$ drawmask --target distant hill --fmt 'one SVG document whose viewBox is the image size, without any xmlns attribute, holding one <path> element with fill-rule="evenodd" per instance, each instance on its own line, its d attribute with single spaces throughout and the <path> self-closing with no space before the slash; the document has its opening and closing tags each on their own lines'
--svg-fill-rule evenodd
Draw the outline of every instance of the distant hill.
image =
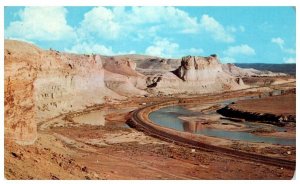
<svg viewBox="0 0 300 184">
<path fill-rule="evenodd" d="M 296 64 L 275 64 L 257 63 L 233 63 L 237 66 L 241 68 L 253 68 L 259 70 L 266 70 L 274 72 L 280 72 L 292 75 L 296 75 Z"/>
</svg>

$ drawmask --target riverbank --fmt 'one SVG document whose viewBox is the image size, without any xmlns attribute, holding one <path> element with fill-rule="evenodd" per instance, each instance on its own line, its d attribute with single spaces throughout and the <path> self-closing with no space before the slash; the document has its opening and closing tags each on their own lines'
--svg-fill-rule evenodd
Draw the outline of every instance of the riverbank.
<svg viewBox="0 0 300 184">
<path fill-rule="evenodd" d="M 54 118 L 39 125 L 38 130 L 38 137 L 35 144 L 28 146 L 20 146 L 6 139 L 5 142 L 5 177 L 9 179 L 289 179 L 293 177 L 294 170 L 231 157 L 217 152 L 211 152 L 178 145 L 155 138 L 145 133 L 137 131 L 134 129 L 124 127 L 126 121 L 128 117 L 128 111 L 146 106 L 154 103 L 158 103 L 164 100 L 185 99 L 190 96 L 181 94 L 181 95 L 169 97 L 147 97 L 133 98 L 126 100 L 87 108 L 85 111 L 73 112 Z M 259 148 L 262 154 L 270 154 L 277 155 L 291 159 L 295 154 L 295 150 L 284 147 L 277 146 L 277 148 L 266 145 L 242 144 L 236 142 L 232 145 L 232 149 L 250 150 L 254 147 Z M 252 92 L 241 91 L 219 94 L 198 96 L 196 100 L 199 102 L 210 102 L 229 99 L 241 96 L 257 94 L 257 92 Z M 94 115 L 88 115 L 92 113 L 100 112 L 105 111 L 103 114 L 104 120 L 104 125 L 90 123 Z M 218 139 L 209 139 L 211 141 L 219 143 Z M 86 123 L 85 118 L 90 120 Z M 191 97 L 189 101 L 193 101 Z M 113 111 L 117 109 L 121 111 Z M 287 154 L 289 150 L 291 154 Z"/>
<path fill-rule="evenodd" d="M 223 108 L 218 110 L 217 112 L 224 116 L 228 117 L 239 118 L 252 121 L 260 121 L 280 126 L 284 126 L 289 122 L 296 122 L 296 96 L 295 92 L 290 94 L 280 95 L 276 96 L 272 96 L 263 98 L 247 100 L 241 100 L 227 106 Z"/>
<path fill-rule="evenodd" d="M 263 139 L 270 139 L 270 141 L 274 141 L 272 137 L 268 138 L 269 137 L 264 138 L 258 143 L 251 143 L 247 141 L 239 141 L 221 138 L 219 138 L 212 136 L 198 135 L 187 132 L 179 131 L 172 128 L 167 128 L 166 126 L 155 123 L 151 118 L 149 120 L 149 114 L 160 109 L 179 104 L 185 106 L 193 103 L 197 104 L 201 101 L 203 104 L 208 103 L 216 102 L 220 102 L 220 96 L 216 95 L 217 98 L 207 97 L 208 98 L 203 97 L 200 99 L 195 97 L 194 101 L 191 99 L 187 99 L 175 101 L 169 101 L 161 103 L 151 106 L 147 107 L 132 115 L 136 119 L 128 123 L 133 127 L 160 138 L 164 140 L 172 141 L 173 140 L 178 140 L 184 144 L 200 145 L 204 144 L 203 147 L 209 146 L 216 146 L 221 149 L 232 149 L 243 152 L 252 153 L 291 160 L 295 160 L 295 152 L 291 151 L 295 149 L 294 143 L 288 143 L 290 146 L 285 146 L 274 144 L 264 143 Z M 231 96 L 226 96 L 228 97 L 223 99 L 227 101 L 233 97 L 236 99 L 240 95 L 246 97 L 246 93 L 241 94 L 237 93 L 232 93 Z M 168 112 L 173 112 L 172 108 L 169 110 L 162 110 Z M 252 133 L 245 133 L 250 136 Z M 252 92 L 251 95 L 255 95 Z M 166 117 L 160 117 L 164 119 Z M 240 146 L 236 146 L 237 143 Z M 289 142 L 292 140 L 287 140 Z M 268 149 L 270 151 L 265 151 Z"/>
</svg>

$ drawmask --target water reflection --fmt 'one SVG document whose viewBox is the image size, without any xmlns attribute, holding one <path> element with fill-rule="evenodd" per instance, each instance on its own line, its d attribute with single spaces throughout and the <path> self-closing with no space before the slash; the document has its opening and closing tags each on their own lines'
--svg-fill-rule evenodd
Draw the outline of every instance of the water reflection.
<svg viewBox="0 0 300 184">
<path fill-rule="evenodd" d="M 182 121 L 183 126 L 183 130 L 186 132 L 195 133 L 201 130 L 205 129 L 205 125 L 207 124 L 205 121 L 205 120 L 201 121 Z"/>
<path fill-rule="evenodd" d="M 200 117 L 204 113 L 192 111 L 181 106 L 168 106 L 170 107 L 165 107 L 151 113 L 149 115 L 150 120 L 162 126 L 177 130 L 182 131 L 210 136 L 217 137 L 234 140 L 239 140 L 253 142 L 262 142 L 274 144 L 287 145 L 295 145 L 295 139 L 291 139 L 274 137 L 268 137 L 256 135 L 248 132 L 238 131 L 230 131 L 219 129 L 207 128 L 206 124 L 206 120 L 192 121 L 185 121 L 179 118 L 180 117 L 196 116 Z M 243 122 L 239 123 L 253 130 L 260 128 L 268 127 L 268 128 L 272 127 L 277 131 L 284 131 L 284 128 L 266 124 L 251 122 Z M 237 124 L 237 122 L 233 122 L 229 120 L 219 119 L 218 122 L 224 124 L 231 124 L 233 123 Z M 208 115 L 216 116 L 217 112 L 213 111 Z M 233 101 L 226 101 L 221 104 L 227 103 L 231 103 Z M 208 114 L 205 114 L 207 119 Z"/>
<path fill-rule="evenodd" d="M 106 111 L 94 111 L 96 112 L 92 112 L 78 116 L 73 118 L 74 121 L 79 123 L 82 124 L 96 125 L 100 125 L 104 126 L 105 124 L 105 119 Z"/>
<path fill-rule="evenodd" d="M 73 118 L 74 121 L 81 124 L 86 124 L 90 125 L 103 126 L 107 125 L 107 122 L 105 118 L 106 116 L 107 115 L 115 113 L 126 113 L 132 110 L 132 108 L 128 108 L 126 109 L 104 109 L 91 112 L 74 117 Z M 113 124 L 114 126 L 128 128 L 130 127 L 124 122 L 119 122 L 121 123 Z M 112 125 L 111 123 L 110 125 Z"/>
</svg>

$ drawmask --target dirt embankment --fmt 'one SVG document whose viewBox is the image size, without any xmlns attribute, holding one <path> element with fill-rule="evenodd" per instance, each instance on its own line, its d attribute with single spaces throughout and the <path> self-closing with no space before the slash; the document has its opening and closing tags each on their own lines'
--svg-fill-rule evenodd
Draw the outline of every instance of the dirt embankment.
<svg viewBox="0 0 300 184">
<path fill-rule="evenodd" d="M 285 95 L 275 96 L 258 99 L 242 100 L 235 103 L 229 105 L 223 108 L 218 110 L 217 112 L 224 116 L 243 119 L 251 121 L 260 121 L 281 126 L 287 125 L 287 122 L 296 122 L 296 94 L 287 94 Z"/>
<path fill-rule="evenodd" d="M 21 146 L 11 141 L 6 141 L 5 148 L 5 177 L 8 179 L 288 179 L 292 178 L 294 171 L 290 169 L 267 165 L 239 159 L 227 156 L 221 153 L 212 152 L 208 152 L 183 146 L 179 146 L 169 142 L 162 141 L 130 128 L 123 128 L 114 124 L 124 124 L 127 113 L 110 111 L 105 116 L 106 122 L 106 126 L 101 126 L 82 124 L 74 118 L 74 122 L 70 121 L 62 116 L 46 122 L 38 127 L 38 139 L 33 145 L 27 146 Z M 161 97 L 133 98 L 123 102 L 99 107 L 91 107 L 85 112 L 71 113 L 68 117 L 72 119 L 75 115 L 84 115 L 90 111 L 108 109 L 124 109 L 141 107 L 145 104 L 157 103 L 161 101 Z M 287 158 L 287 151 L 291 151 L 291 155 L 295 153 L 295 150 L 288 147 L 276 147 L 263 145 L 260 150 L 264 154 L 277 154 L 282 152 L 281 157 Z M 224 94 L 204 96 L 199 98 L 199 102 L 232 98 L 241 95 L 245 95 L 244 91 Z M 245 150 L 246 149 L 255 149 L 247 143 L 245 147 L 241 147 L 245 144 L 234 145 L 233 149 Z M 179 96 L 175 98 L 164 97 L 165 100 L 178 99 Z M 212 142 L 220 142 L 218 139 Z"/>
</svg>

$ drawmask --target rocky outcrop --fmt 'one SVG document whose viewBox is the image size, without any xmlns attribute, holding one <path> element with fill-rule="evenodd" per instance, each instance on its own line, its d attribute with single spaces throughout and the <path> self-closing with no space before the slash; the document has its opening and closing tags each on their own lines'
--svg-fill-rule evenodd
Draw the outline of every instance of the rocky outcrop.
<svg viewBox="0 0 300 184">
<path fill-rule="evenodd" d="M 203 93 L 218 92 L 230 90 L 242 89 L 247 87 L 243 82 L 241 78 L 235 77 L 227 73 L 222 70 L 222 65 L 216 55 L 212 55 L 208 57 L 187 56 L 182 58 L 180 66 L 172 72 L 168 72 L 156 75 L 148 78 L 148 86 L 154 87 L 156 88 L 151 89 L 156 92 L 160 92 L 165 94 L 180 93 Z M 150 84 L 151 80 L 154 83 Z"/>
<path fill-rule="evenodd" d="M 218 73 L 222 72 L 222 66 L 220 62 L 218 60 L 216 56 L 205 57 L 187 56 L 182 58 L 181 62 L 181 66 L 176 70 L 174 72 L 178 77 L 185 81 L 206 81 L 209 79 L 218 77 Z"/>
<path fill-rule="evenodd" d="M 112 96 L 116 98 L 119 96 L 112 91 L 106 88 L 104 81 L 104 70 L 100 56 L 96 55 L 89 55 L 89 56 L 59 53 L 44 51 L 39 62 L 37 78 L 34 82 L 35 90 L 34 92 L 36 108 L 37 106 L 38 122 L 39 122 L 51 117 L 74 110 L 81 109 L 94 104 L 99 104 L 104 102 L 103 96 Z"/>
<path fill-rule="evenodd" d="M 126 76 L 141 76 L 143 75 L 139 73 L 135 70 L 136 68 L 136 63 L 132 61 L 128 58 L 121 58 L 107 57 L 103 57 L 103 66 L 105 69 L 106 70 L 113 73 L 117 73 Z"/>
<path fill-rule="evenodd" d="M 267 113 L 260 113 L 243 111 L 233 108 L 229 107 L 231 106 L 227 106 L 223 108 L 216 111 L 220 114 L 227 117 L 244 119 L 248 121 L 258 121 L 276 125 L 279 126 L 283 126 L 288 122 L 295 122 L 296 120 L 296 116 L 292 115 L 279 115 Z"/>
<path fill-rule="evenodd" d="M 254 98 L 239 100 L 235 102 L 230 104 L 223 108 L 218 110 L 217 112 L 224 116 L 228 117 L 237 118 L 243 119 L 251 121 L 259 121 L 274 124 L 280 126 L 282 126 L 289 122 L 296 122 L 296 96 L 295 89 L 290 89 L 286 90 L 275 90 L 268 92 L 266 92 L 259 94 L 258 98 Z"/>
<path fill-rule="evenodd" d="M 147 88 L 146 81 L 146 76 L 136 71 L 136 63 L 132 61 L 132 60 L 128 58 L 112 57 L 103 57 L 104 69 L 104 77 L 105 75 L 104 80 L 106 87 L 112 90 L 118 94 L 124 96 L 140 96 L 145 95 L 148 93 L 144 90 Z"/>
<path fill-rule="evenodd" d="M 34 82 L 37 76 L 37 65 L 33 61 L 40 59 L 40 50 L 33 46 L 23 48 L 19 45 L 11 42 L 9 47 L 5 41 L 4 61 L 5 59 L 4 68 L 5 66 L 4 79 L 4 117 L 5 136 L 10 138 L 14 140 L 20 144 L 32 144 L 35 140 L 37 136 L 37 131 L 36 120 L 37 114 L 35 113 L 34 94 Z M 18 51 L 18 54 L 15 53 Z M 22 56 L 26 55 L 26 57 Z"/>
<path fill-rule="evenodd" d="M 81 55 L 62 53 L 52 50 L 42 50 L 31 44 L 17 41 L 5 40 L 5 73 L 5 134 L 20 144 L 29 144 L 33 143 L 37 135 L 37 124 L 41 122 L 67 112 L 80 110 L 92 105 L 104 103 L 107 97 L 114 99 L 123 99 L 122 95 L 127 94 L 113 91 L 114 88 L 108 88 L 106 82 L 117 75 L 123 79 L 119 81 L 127 88 L 131 86 L 131 94 L 147 93 L 136 88 L 136 86 L 142 86 L 143 82 L 145 87 L 146 82 L 138 78 L 142 76 L 135 71 L 135 64 L 129 61 L 122 62 L 112 61 L 117 66 L 115 71 L 110 72 L 106 70 L 113 70 L 113 65 L 103 62 L 101 56 L 97 55 Z M 132 73 L 131 78 L 129 77 L 130 73 Z"/>
</svg>

